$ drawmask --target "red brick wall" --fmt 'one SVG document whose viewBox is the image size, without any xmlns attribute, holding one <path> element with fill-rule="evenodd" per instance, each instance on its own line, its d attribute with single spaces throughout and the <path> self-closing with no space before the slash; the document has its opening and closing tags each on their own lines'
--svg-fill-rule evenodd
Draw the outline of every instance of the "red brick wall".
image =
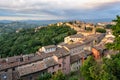
<svg viewBox="0 0 120 80">
<path fill-rule="evenodd" d="M 94 57 L 96 58 L 94 59 L 99 59 L 100 57 L 100 53 L 97 49 L 93 48 L 92 47 L 92 52 Z"/>
</svg>

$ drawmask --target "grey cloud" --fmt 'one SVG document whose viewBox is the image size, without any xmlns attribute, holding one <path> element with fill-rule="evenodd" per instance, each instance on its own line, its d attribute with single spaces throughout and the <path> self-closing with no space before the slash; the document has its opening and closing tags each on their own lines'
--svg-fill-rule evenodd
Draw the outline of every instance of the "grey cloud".
<svg viewBox="0 0 120 80">
<path fill-rule="evenodd" d="M 100 3 L 99 5 L 98 1 L 95 5 L 95 3 L 88 4 L 90 5 L 94 5 L 93 8 L 87 8 L 90 7 L 88 5 L 84 5 L 80 6 L 79 0 L 63 0 L 65 1 L 59 0 L 61 1 L 57 0 L 1 0 L 0 7 L 1 12 L 0 13 L 3 14 L 5 12 L 9 13 L 4 15 L 9 16 L 7 15 L 16 16 L 21 16 L 26 17 L 24 16 L 28 17 L 32 16 L 33 17 L 41 16 L 45 17 L 47 16 L 52 17 L 50 16 L 59 17 L 72 18 L 70 19 L 77 18 L 97 18 L 102 17 L 100 18 L 105 17 L 112 17 L 116 15 L 116 14 L 120 14 L 119 11 L 120 13 L 120 0 L 110 0 L 108 1 L 112 1 L 114 2 Z M 74 4 L 71 2 L 75 2 Z M 84 6 L 88 6 L 88 7 L 86 7 Z M 45 16 L 42 15 L 47 15 Z M 88 2 L 90 2 L 89 0 Z M 105 16 L 106 15 L 108 16 Z"/>
</svg>

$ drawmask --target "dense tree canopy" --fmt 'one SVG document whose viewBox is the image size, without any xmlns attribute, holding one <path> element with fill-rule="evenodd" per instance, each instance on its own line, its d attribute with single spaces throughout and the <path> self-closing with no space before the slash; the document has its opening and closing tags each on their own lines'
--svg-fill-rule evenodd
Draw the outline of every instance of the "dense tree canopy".
<svg viewBox="0 0 120 80">
<path fill-rule="evenodd" d="M 88 31 L 92 31 L 93 28 L 90 27 L 86 27 L 85 30 Z"/>
<path fill-rule="evenodd" d="M 105 57 L 97 61 L 96 59 L 95 61 L 93 57 L 88 57 L 87 61 L 86 59 L 85 61 L 81 68 L 81 71 L 85 79 L 86 80 L 120 80 L 120 53 L 115 54 L 117 55 L 112 55 L 110 56 L 112 57 L 108 58 Z M 109 49 L 118 50 L 120 51 L 120 15 L 119 17 L 118 15 L 116 20 L 112 20 L 116 22 L 116 25 L 112 26 L 113 34 L 114 36 L 115 34 L 115 40 L 113 44 L 108 44 L 107 46 Z"/>
<path fill-rule="evenodd" d="M 50 73 L 46 73 L 42 75 L 41 74 L 38 80 L 67 80 L 65 75 L 60 71 L 56 72 L 55 74 L 51 75 Z"/>
<path fill-rule="evenodd" d="M 81 70 L 82 74 L 85 78 L 85 80 L 93 80 L 93 78 L 89 75 L 91 75 L 90 70 L 90 68 L 94 66 L 96 63 L 93 58 L 94 57 L 88 57 L 87 59 L 82 66 L 80 70 Z"/>
<path fill-rule="evenodd" d="M 89 57 L 82 66 L 81 69 L 80 69 L 85 80 L 119 80 L 120 78 L 119 73 L 120 75 L 120 65 L 118 61 L 120 61 L 120 59 L 116 62 L 117 57 L 120 57 L 120 53 L 119 55 L 116 55 L 111 58 L 112 59 L 105 58 L 99 62 L 95 61 L 93 57 Z"/>
<path fill-rule="evenodd" d="M 1 36 L 0 37 L 0 53 L 1 57 L 5 57 L 10 56 L 24 54 L 28 54 L 36 52 L 41 46 L 44 46 L 52 44 L 57 44 L 63 41 L 65 36 L 71 35 L 76 33 L 76 31 L 67 26 L 49 26 L 51 27 L 47 26 L 49 27 L 42 27 L 40 30 L 39 28 L 36 32 L 34 28 L 28 29 L 23 29 L 19 31 L 21 32 L 17 33 L 5 34 Z"/>
<path fill-rule="evenodd" d="M 106 30 L 101 28 L 96 28 L 96 32 L 105 33 L 106 33 Z"/>
<path fill-rule="evenodd" d="M 66 76 L 60 71 L 56 72 L 53 76 L 52 74 L 52 78 L 49 80 L 66 80 Z"/>
<path fill-rule="evenodd" d="M 41 74 L 38 79 L 39 80 L 50 80 L 52 76 L 52 74 L 48 73 L 44 73 L 46 74 Z"/>
<path fill-rule="evenodd" d="M 112 26 L 113 35 L 115 36 L 115 40 L 113 44 L 107 44 L 107 48 L 115 50 L 119 50 L 120 52 L 120 16 L 117 16 L 117 19 L 113 20 L 113 21 L 117 24 Z"/>
</svg>

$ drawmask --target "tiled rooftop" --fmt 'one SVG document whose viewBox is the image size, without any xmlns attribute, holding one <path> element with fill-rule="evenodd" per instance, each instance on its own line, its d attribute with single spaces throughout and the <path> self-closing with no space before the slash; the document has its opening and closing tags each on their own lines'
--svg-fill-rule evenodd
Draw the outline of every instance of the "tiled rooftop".
<svg viewBox="0 0 120 80">
<path fill-rule="evenodd" d="M 33 63 L 21 66 L 17 68 L 18 71 L 20 76 L 22 76 L 32 73 L 37 72 L 43 70 L 47 68 L 44 61 L 40 61 Z"/>
<path fill-rule="evenodd" d="M 90 51 L 83 51 L 78 54 L 72 55 L 70 59 L 70 63 L 73 63 L 83 58 L 86 58 L 88 54 L 90 55 L 91 54 Z"/>
<path fill-rule="evenodd" d="M 54 45 L 50 45 L 46 46 L 42 46 L 45 48 L 56 48 L 56 46 Z"/>
<path fill-rule="evenodd" d="M 18 61 L 16 63 L 16 61 L 12 63 L 3 63 L 5 64 L 2 63 L 0 67 L 0 71 L 3 70 L 10 68 L 19 66 L 27 64 L 38 61 L 42 60 L 48 57 L 50 57 L 54 55 L 58 57 L 59 58 L 61 58 L 63 56 L 69 55 L 69 53 L 66 49 L 62 48 L 58 48 L 56 51 L 48 53 L 48 54 L 43 53 L 40 55 L 36 55 L 32 57 L 29 58 L 29 60 L 23 61 L 22 62 Z M 12 58 L 12 57 L 11 56 L 11 58 Z M 14 58 L 14 57 L 13 56 L 13 58 Z"/>
<path fill-rule="evenodd" d="M 81 34 L 74 34 L 76 35 L 71 35 L 70 38 L 81 38 L 85 37 Z"/>
<path fill-rule="evenodd" d="M 22 76 L 36 72 L 37 72 L 47 69 L 47 68 L 58 64 L 58 63 L 55 59 L 54 57 L 49 57 L 45 59 L 44 59 L 41 61 L 39 61 L 25 65 L 18 67 L 17 70 L 18 71 L 20 76 Z"/>
<path fill-rule="evenodd" d="M 77 54 L 72 56 L 71 55 L 70 62 L 71 63 L 73 63 L 81 59 L 79 55 Z"/>
<path fill-rule="evenodd" d="M 47 58 L 43 60 L 47 68 L 53 66 L 53 65 L 57 65 L 59 63 L 52 57 L 48 57 L 50 58 Z"/>
<path fill-rule="evenodd" d="M 85 45 L 85 44 L 78 42 L 73 44 L 69 44 L 63 45 L 69 49 L 72 49 L 78 47 Z"/>
</svg>

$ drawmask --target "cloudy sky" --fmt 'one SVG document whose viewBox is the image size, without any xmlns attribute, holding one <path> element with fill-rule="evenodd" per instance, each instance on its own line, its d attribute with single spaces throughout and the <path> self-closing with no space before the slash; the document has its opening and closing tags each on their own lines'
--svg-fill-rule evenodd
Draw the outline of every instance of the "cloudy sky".
<svg viewBox="0 0 120 80">
<path fill-rule="evenodd" d="M 120 0 L 0 0 L 0 20 L 48 20 L 65 19 L 98 19 L 111 18 L 115 18 L 116 15 L 120 15 Z"/>
</svg>

